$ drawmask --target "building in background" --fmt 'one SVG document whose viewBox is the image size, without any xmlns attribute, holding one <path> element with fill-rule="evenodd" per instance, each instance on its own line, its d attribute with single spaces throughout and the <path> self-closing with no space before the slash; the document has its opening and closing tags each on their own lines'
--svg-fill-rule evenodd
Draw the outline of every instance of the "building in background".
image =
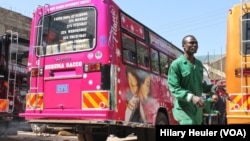
<svg viewBox="0 0 250 141">
<path fill-rule="evenodd" d="M 204 66 L 207 70 L 209 75 L 209 78 L 212 80 L 224 80 L 226 78 L 225 71 L 225 61 L 226 57 L 225 54 L 219 54 L 221 55 L 216 54 L 218 55 L 209 55 L 199 56 L 195 56 L 200 60 L 201 60 Z"/>
<path fill-rule="evenodd" d="M 11 30 L 16 32 L 20 35 L 18 35 L 20 38 L 29 39 L 30 29 L 31 18 L 23 15 L 19 13 L 13 11 L 0 7 L 0 35 L 3 35 L 7 30 Z"/>
</svg>

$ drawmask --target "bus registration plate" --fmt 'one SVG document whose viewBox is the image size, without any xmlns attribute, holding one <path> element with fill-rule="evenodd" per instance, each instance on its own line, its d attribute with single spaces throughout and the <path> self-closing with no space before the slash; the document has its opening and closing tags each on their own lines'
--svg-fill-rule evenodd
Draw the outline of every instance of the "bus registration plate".
<svg viewBox="0 0 250 141">
<path fill-rule="evenodd" d="M 69 91 L 69 85 L 67 84 L 60 84 L 56 86 L 56 93 L 68 93 Z"/>
</svg>

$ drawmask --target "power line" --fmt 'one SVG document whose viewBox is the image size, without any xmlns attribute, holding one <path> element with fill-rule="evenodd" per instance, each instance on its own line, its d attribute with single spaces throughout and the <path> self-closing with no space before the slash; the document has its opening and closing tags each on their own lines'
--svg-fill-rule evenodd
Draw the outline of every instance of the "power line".
<svg viewBox="0 0 250 141">
<path fill-rule="evenodd" d="M 168 30 L 163 30 L 162 34 L 163 33 L 169 33 L 167 34 L 172 33 L 176 33 L 174 34 L 179 33 L 180 33 L 189 31 L 197 29 L 200 29 L 206 27 L 210 27 L 225 23 L 225 20 L 221 20 L 219 21 L 213 22 L 215 21 L 208 22 L 204 24 L 199 24 L 197 23 L 189 26 L 185 25 L 180 27 L 181 26 L 174 28 L 172 28 Z M 179 28 L 183 29 L 181 30 L 176 31 L 175 29 L 177 29 Z"/>
<path fill-rule="evenodd" d="M 185 23 L 189 22 L 187 21 L 195 22 L 193 21 L 198 21 L 204 18 L 204 15 L 206 15 L 206 18 L 212 17 L 212 18 L 219 15 L 223 15 L 224 16 L 226 12 L 225 8 L 221 9 L 215 13 L 208 12 L 200 14 L 201 15 L 191 17 L 187 17 L 183 19 L 175 21 L 171 20 L 172 22 L 170 24 L 168 23 L 163 24 L 152 27 L 156 29 L 158 28 L 162 29 L 162 27 L 166 27 L 166 24 L 167 25 L 168 25 L 167 27 L 171 26 L 174 26 L 179 25 Z M 211 13 L 209 14 L 207 16 L 207 13 Z M 215 11 L 214 9 L 213 12 Z"/>
</svg>

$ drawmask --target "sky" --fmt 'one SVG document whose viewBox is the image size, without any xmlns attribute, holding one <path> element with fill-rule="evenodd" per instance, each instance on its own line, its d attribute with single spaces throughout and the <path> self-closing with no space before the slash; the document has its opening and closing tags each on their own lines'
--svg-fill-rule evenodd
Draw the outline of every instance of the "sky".
<svg viewBox="0 0 250 141">
<path fill-rule="evenodd" d="M 166 39 L 182 50 L 181 42 L 182 38 L 186 35 L 192 34 L 196 37 L 199 43 L 199 47 L 196 55 L 206 55 L 225 54 L 226 48 L 225 49 L 226 41 L 226 24 L 228 11 L 232 6 L 241 2 L 241 0 L 208 0 L 206 1 L 198 0 L 133 0 L 114 0 L 122 10 L 134 18 Z M 31 17 L 33 11 L 40 5 L 50 4 L 51 5 L 61 2 L 68 1 L 66 0 L 0 0 L 0 6 L 7 9 L 18 12 L 26 16 Z"/>
</svg>

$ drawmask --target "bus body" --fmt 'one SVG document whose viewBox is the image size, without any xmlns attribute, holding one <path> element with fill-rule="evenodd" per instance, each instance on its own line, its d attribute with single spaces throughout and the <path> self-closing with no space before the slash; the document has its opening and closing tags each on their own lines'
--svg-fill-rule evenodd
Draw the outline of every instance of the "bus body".
<svg viewBox="0 0 250 141">
<path fill-rule="evenodd" d="M 231 101 L 227 101 L 226 109 L 227 117 L 227 124 L 249 124 L 250 122 L 250 76 L 250 47 L 250 32 L 249 27 L 250 23 L 249 19 L 250 15 L 250 4 L 242 2 L 242 4 L 238 4 L 234 6 L 229 10 L 228 15 L 227 27 L 227 31 L 226 60 L 225 68 L 226 72 L 226 89 L 230 97 Z"/>
<path fill-rule="evenodd" d="M 27 69 L 26 71 L 27 66 L 28 52 L 29 40 L 21 38 L 18 37 L 18 33 L 8 30 L 5 34 L 0 36 L 0 72 L 1 77 L 0 80 L 0 120 L 7 120 L 15 118 L 19 118 L 18 115 L 19 113 L 24 112 L 25 108 L 25 96 L 27 92 Z"/>
<path fill-rule="evenodd" d="M 150 127 L 156 124 L 178 124 L 172 116 L 173 98 L 168 89 L 166 72 L 171 61 L 180 56 L 183 52 L 175 46 L 124 12 L 111 0 L 99 1 L 101 0 L 74 0 L 54 5 L 47 5 L 40 7 L 34 12 L 31 25 L 30 46 L 28 65 L 28 70 L 30 73 L 30 88 L 27 95 L 26 108 L 25 113 L 19 114 L 32 123 L 73 123 L 100 124 L 143 125 L 146 127 Z M 55 37 L 56 41 L 52 42 L 50 37 Z"/>
</svg>

